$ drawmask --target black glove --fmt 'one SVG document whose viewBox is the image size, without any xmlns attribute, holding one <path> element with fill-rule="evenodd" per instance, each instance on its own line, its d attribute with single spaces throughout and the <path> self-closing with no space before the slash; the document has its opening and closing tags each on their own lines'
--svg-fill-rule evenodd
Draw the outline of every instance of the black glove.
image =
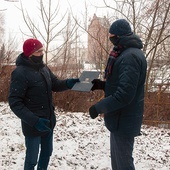
<svg viewBox="0 0 170 170">
<path fill-rule="evenodd" d="M 92 81 L 93 87 L 91 89 L 92 91 L 97 90 L 104 90 L 105 88 L 105 81 L 101 81 L 100 79 L 95 79 Z"/>
<path fill-rule="evenodd" d="M 74 86 L 76 82 L 80 82 L 81 81 L 77 78 L 70 78 L 72 79 L 67 79 L 66 84 L 67 82 L 67 87 L 70 89 Z"/>
<path fill-rule="evenodd" d="M 94 119 L 99 116 L 98 115 L 98 114 L 96 110 L 95 105 L 91 106 L 89 109 L 89 113 L 91 118 Z"/>
<path fill-rule="evenodd" d="M 40 118 L 39 118 L 37 123 L 36 123 L 34 127 L 39 131 L 42 132 L 48 132 L 52 130 L 49 128 L 50 126 L 50 121 L 48 119 Z"/>
</svg>

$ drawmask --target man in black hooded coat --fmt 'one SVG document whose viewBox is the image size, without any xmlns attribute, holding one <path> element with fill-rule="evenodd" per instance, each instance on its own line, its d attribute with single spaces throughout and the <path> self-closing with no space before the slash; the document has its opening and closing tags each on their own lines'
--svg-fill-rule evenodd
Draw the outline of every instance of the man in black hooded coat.
<svg viewBox="0 0 170 170">
<path fill-rule="evenodd" d="M 96 118 L 100 114 L 104 114 L 104 118 L 105 124 L 107 128 L 110 132 L 111 158 L 112 168 L 114 170 L 133 170 L 135 169 L 132 156 L 134 143 L 134 137 L 139 135 L 142 123 L 144 107 L 144 87 L 146 75 L 147 65 L 146 59 L 142 51 L 143 46 L 142 42 L 139 37 L 132 32 L 130 25 L 125 19 L 119 19 L 113 22 L 109 30 L 109 40 L 113 43 L 114 47 L 110 54 L 105 71 L 105 81 L 100 80 L 96 79 L 92 81 L 93 85 L 92 90 L 101 89 L 105 91 L 105 97 L 100 101 L 94 105 L 90 107 L 89 112 L 92 119 Z"/>
</svg>

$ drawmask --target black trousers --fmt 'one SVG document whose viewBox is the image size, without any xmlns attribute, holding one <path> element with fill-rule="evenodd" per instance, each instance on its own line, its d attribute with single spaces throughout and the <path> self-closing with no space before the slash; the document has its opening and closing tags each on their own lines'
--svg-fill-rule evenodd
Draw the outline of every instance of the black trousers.
<svg viewBox="0 0 170 170">
<path fill-rule="evenodd" d="M 111 160 L 112 170 L 135 170 L 134 164 L 133 161 L 134 160 L 132 156 L 134 144 L 134 137 L 125 137 L 120 135 L 116 135 L 113 133 L 111 133 L 110 136 L 110 142 L 111 156 Z"/>
</svg>

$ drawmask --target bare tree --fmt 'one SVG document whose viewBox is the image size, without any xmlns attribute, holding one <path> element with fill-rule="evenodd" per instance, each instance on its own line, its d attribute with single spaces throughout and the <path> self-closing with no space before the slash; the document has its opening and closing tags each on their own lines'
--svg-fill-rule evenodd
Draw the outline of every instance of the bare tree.
<svg viewBox="0 0 170 170">
<path fill-rule="evenodd" d="M 4 34 L 4 24 L 5 24 L 4 20 L 4 16 L 2 12 L 0 12 L 0 24 L 1 22 L 0 27 L 0 44 L 1 46 L 3 36 Z"/>
<path fill-rule="evenodd" d="M 54 40 L 55 41 L 59 36 L 61 36 L 63 29 L 67 26 L 66 24 L 62 26 L 62 22 L 64 19 L 66 15 L 66 13 L 61 17 L 60 15 L 58 18 L 59 12 L 59 0 L 58 3 L 54 3 L 53 0 L 49 0 L 47 4 L 46 1 L 40 0 L 39 2 L 39 6 L 38 11 L 39 9 L 38 15 L 39 17 L 38 22 L 34 21 L 35 20 L 31 18 L 29 14 L 23 7 L 22 2 L 21 5 L 21 9 L 24 21 L 26 25 L 30 32 L 30 35 L 26 35 L 35 38 L 41 38 L 45 43 L 45 58 L 46 64 L 48 61 L 47 54 L 51 52 L 50 50 L 50 46 Z M 24 32 L 23 32 L 22 32 L 25 36 L 26 34 Z M 56 50 L 56 48 L 52 50 Z"/>
<path fill-rule="evenodd" d="M 8 97 L 9 87 L 10 79 L 10 75 L 12 71 L 15 66 L 14 62 L 15 60 L 15 56 L 17 55 L 16 48 L 16 47 L 14 43 L 15 42 L 17 41 L 13 38 L 11 38 L 7 41 L 3 40 L 3 43 L 1 44 L 0 53 L 0 90 L 0 101 L 7 101 Z"/>
<path fill-rule="evenodd" d="M 46 1 L 41 0 L 39 1 L 38 16 L 39 14 L 38 22 L 35 22 L 30 16 L 28 12 L 24 10 L 22 3 L 21 4 L 21 9 L 24 21 L 30 32 L 30 35 L 26 35 L 28 36 L 37 38 L 42 39 L 45 44 L 45 59 L 46 63 L 54 65 L 58 67 L 57 74 L 63 77 L 69 76 L 68 75 L 67 70 L 72 68 L 69 67 L 73 66 L 75 67 L 77 61 L 75 60 L 74 56 L 75 56 L 73 51 L 75 48 L 75 43 L 79 37 L 77 33 L 77 26 L 76 24 L 72 19 L 70 14 L 67 10 L 61 17 L 60 12 L 60 4 L 52 0 Z"/>
<path fill-rule="evenodd" d="M 146 34 L 143 35 L 146 36 L 144 47 L 144 51 L 149 62 L 148 63 L 148 71 L 146 81 L 146 90 L 147 92 L 151 86 L 152 88 L 153 84 L 153 77 L 152 75 L 152 79 L 150 79 L 151 75 L 155 74 L 154 77 L 155 75 L 156 76 L 159 70 L 161 71 L 162 66 L 164 66 L 166 62 L 166 69 L 170 68 L 169 58 L 167 54 L 169 54 L 170 52 L 169 48 L 170 46 L 170 42 L 168 39 L 170 36 L 169 32 L 170 26 L 169 28 L 170 18 L 170 5 L 169 1 L 165 0 L 161 1 L 162 0 L 155 0 L 149 7 L 144 9 L 148 9 L 147 10 L 144 16 L 145 20 L 145 21 L 148 25 L 146 30 Z M 163 81 L 166 82 L 168 77 L 166 79 L 163 75 L 161 76 Z M 154 71 L 156 66 L 157 72 Z M 154 81 L 155 84 L 156 77 L 155 77 Z M 149 24 L 148 20 L 149 21 L 151 22 Z M 165 51 L 167 52 L 165 54 L 164 50 Z"/>
<path fill-rule="evenodd" d="M 106 16 L 102 17 L 98 17 L 94 14 L 93 18 L 91 20 L 91 16 L 88 16 L 88 7 L 86 3 L 85 3 L 84 7 L 86 12 L 82 13 L 83 18 L 80 22 L 80 18 L 78 19 L 73 15 L 73 11 L 72 14 L 74 19 L 76 23 L 83 32 L 88 36 L 87 47 L 88 48 L 86 62 L 88 62 L 95 66 L 93 69 L 97 69 L 101 71 L 102 74 L 103 70 L 103 69 L 106 64 L 107 59 L 111 46 L 110 42 L 109 44 L 108 35 L 109 24 L 109 20 Z"/>
<path fill-rule="evenodd" d="M 5 46 L 3 42 L 3 39 L 4 35 L 3 37 L 4 33 L 4 16 L 2 12 L 0 12 L 0 23 L 1 21 L 0 29 L 0 73 L 1 73 L 3 65 L 3 61 L 5 57 Z"/>
<path fill-rule="evenodd" d="M 96 5 L 96 8 L 111 9 L 112 11 L 109 18 L 110 23 L 119 18 L 125 18 L 131 23 L 133 30 L 135 34 L 139 35 L 142 40 L 144 45 L 143 50 L 146 55 L 148 62 L 148 69 L 146 81 L 146 92 L 151 90 L 152 87 L 158 77 L 158 70 L 162 69 L 168 71 L 168 68 L 170 68 L 169 60 L 170 48 L 170 43 L 169 39 L 170 35 L 169 33 L 170 25 L 169 27 L 170 19 L 170 14 L 169 10 L 170 8 L 170 4 L 168 0 L 130 0 L 114 0 L 112 4 L 108 4 L 108 1 L 102 0 L 104 5 L 100 7 Z M 164 83 L 169 81 L 169 76 L 165 76 L 162 71 L 161 79 Z M 156 65 L 157 71 L 155 73 L 155 63 L 160 63 Z M 90 36 L 95 40 L 96 38 L 92 35 Z M 101 42 L 101 48 L 103 45 Z M 91 34 L 87 31 L 89 35 Z M 94 55 L 96 53 L 94 50 Z"/>
<path fill-rule="evenodd" d="M 2 74 L 8 70 L 5 70 L 7 65 L 13 62 L 15 54 L 16 54 L 16 45 L 13 43 L 16 42 L 15 37 L 10 36 L 9 40 L 8 41 L 4 35 L 5 35 L 5 20 L 3 10 L 0 10 L 0 24 L 1 22 L 0 29 L 0 74 L 1 80 L 3 79 L 3 75 L 5 74 Z M 9 2 L 11 2 L 10 0 Z"/>
</svg>

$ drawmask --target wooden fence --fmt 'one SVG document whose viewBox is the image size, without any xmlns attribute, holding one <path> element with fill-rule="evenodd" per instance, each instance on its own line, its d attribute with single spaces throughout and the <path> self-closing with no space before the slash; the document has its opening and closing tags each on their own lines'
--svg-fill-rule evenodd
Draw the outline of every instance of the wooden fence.
<svg viewBox="0 0 170 170">
<path fill-rule="evenodd" d="M 148 92 L 145 96 L 145 104 L 144 119 L 144 123 L 149 125 L 161 127 L 166 128 L 170 128 L 170 91 L 165 88 L 165 86 L 169 88 L 169 84 L 161 84 L 157 85 L 157 91 L 153 92 Z"/>
<path fill-rule="evenodd" d="M 170 128 L 170 83 L 168 84 L 158 84 L 154 86 L 154 92 L 149 92 L 145 93 L 145 106 L 143 123 L 148 125 L 162 127 L 166 128 Z M 88 108 L 93 104 L 100 100 L 103 95 L 103 91 L 99 91 L 91 93 L 86 93 L 70 91 L 66 91 L 68 92 L 65 92 L 54 94 L 54 104 L 59 107 L 67 111 L 75 111 L 84 112 L 88 112 Z M 7 101 L 8 94 L 9 90 L 10 76 L 12 69 L 10 65 L 10 68 L 3 68 L 0 75 L 0 102 L 3 101 Z"/>
</svg>

